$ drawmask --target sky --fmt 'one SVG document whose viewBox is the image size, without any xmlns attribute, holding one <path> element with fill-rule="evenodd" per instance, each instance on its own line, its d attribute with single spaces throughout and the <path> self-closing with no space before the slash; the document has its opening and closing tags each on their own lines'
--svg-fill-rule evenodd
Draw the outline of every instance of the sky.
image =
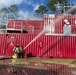
<svg viewBox="0 0 76 75">
<path fill-rule="evenodd" d="M 14 4 L 16 4 L 18 6 L 19 10 L 18 14 L 20 17 L 20 19 L 27 19 L 32 18 L 32 19 L 37 17 L 34 16 L 35 12 L 35 10 L 41 5 L 46 5 L 49 0 L 6 0 L 8 1 L 4 0 L 0 0 L 0 9 L 4 7 L 8 7 Z"/>
<path fill-rule="evenodd" d="M 35 18 L 34 15 L 35 12 L 34 11 L 41 5 L 45 5 L 51 0 L 6 0 L 8 1 L 4 0 L 0 0 L 0 9 L 4 7 L 8 7 L 14 4 L 16 4 L 18 6 L 19 10 L 18 15 L 19 13 L 20 19 L 24 19 Z M 69 0 L 67 1 L 72 1 L 72 3 L 76 3 L 76 0 Z"/>
</svg>

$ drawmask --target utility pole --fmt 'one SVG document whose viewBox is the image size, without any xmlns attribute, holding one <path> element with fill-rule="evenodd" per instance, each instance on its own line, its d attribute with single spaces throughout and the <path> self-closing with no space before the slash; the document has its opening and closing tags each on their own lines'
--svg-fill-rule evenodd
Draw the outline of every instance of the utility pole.
<svg viewBox="0 0 76 75">
<path fill-rule="evenodd" d="M 67 6 L 64 1 L 64 15 L 66 12 L 66 8 L 70 8 L 73 7 L 71 0 L 70 1 L 70 2 Z"/>
<path fill-rule="evenodd" d="M 73 6 L 71 4 L 71 0 L 70 1 L 70 6 Z"/>
</svg>

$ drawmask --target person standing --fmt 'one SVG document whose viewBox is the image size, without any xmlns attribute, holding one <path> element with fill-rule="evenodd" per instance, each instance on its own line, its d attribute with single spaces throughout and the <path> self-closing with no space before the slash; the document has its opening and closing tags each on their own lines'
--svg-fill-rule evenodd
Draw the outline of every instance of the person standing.
<svg viewBox="0 0 76 75">
<path fill-rule="evenodd" d="M 19 45 L 16 45 L 16 48 L 15 46 L 13 50 L 14 52 L 14 56 L 13 54 L 12 58 L 20 58 L 19 52 L 20 53 Z"/>
<path fill-rule="evenodd" d="M 20 58 L 24 58 L 25 50 L 24 52 L 23 46 L 20 46 L 20 53 L 19 54 Z"/>
</svg>

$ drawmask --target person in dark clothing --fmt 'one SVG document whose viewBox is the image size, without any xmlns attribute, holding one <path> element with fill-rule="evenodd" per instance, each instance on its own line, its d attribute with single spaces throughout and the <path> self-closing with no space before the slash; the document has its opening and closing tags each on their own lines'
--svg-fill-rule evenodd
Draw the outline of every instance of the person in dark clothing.
<svg viewBox="0 0 76 75">
<path fill-rule="evenodd" d="M 19 54 L 20 58 L 24 58 L 24 54 L 25 52 L 22 45 L 21 47 L 20 45 L 20 50 Z"/>
<path fill-rule="evenodd" d="M 14 50 L 14 56 L 13 54 L 12 58 L 24 58 L 24 54 L 25 52 L 23 48 L 23 46 L 17 45 L 18 46 L 14 47 L 13 52 Z"/>
<path fill-rule="evenodd" d="M 14 50 L 14 56 L 13 54 L 12 58 L 20 58 L 19 52 L 20 53 L 19 45 L 18 44 L 15 48 L 14 46 L 13 52 Z"/>
</svg>

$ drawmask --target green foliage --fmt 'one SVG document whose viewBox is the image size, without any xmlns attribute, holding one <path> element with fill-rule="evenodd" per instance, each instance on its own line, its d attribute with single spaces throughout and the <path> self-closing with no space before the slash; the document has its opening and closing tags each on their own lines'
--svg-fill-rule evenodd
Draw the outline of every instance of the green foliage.
<svg viewBox="0 0 76 75">
<path fill-rule="evenodd" d="M 47 12 L 48 11 L 45 6 L 41 5 L 41 7 L 40 5 L 36 11 L 35 9 L 35 11 L 36 14 L 35 14 L 38 18 L 38 16 L 43 17 L 43 14 Z"/>
<path fill-rule="evenodd" d="M 48 11 L 49 10 L 54 13 L 55 12 L 59 11 L 57 10 L 61 11 L 62 14 L 64 11 L 64 4 L 67 5 L 66 2 L 67 4 L 67 0 L 51 0 L 45 5 L 47 6 L 40 5 L 42 6 L 38 6 L 40 7 L 36 10 L 35 11 L 36 14 L 34 15 L 40 16 L 46 13 L 47 11 L 48 13 Z M 49 9 L 47 10 L 47 7 Z"/>
<path fill-rule="evenodd" d="M 6 26 L 5 25 L 1 25 L 0 23 L 0 29 L 6 29 Z"/>
<path fill-rule="evenodd" d="M 9 13 L 8 9 L 6 8 L 2 8 L 0 11 L 0 13 L 4 13 L 2 12 L 6 13 Z"/>
<path fill-rule="evenodd" d="M 12 13 L 17 14 L 18 10 L 18 7 L 16 5 L 12 5 L 8 8 Z"/>
<path fill-rule="evenodd" d="M 37 10 L 35 10 L 36 15 L 35 13 L 35 15 L 38 17 L 39 16 L 43 17 L 42 16 L 48 12 L 48 11 L 49 10 L 54 13 L 55 12 L 58 10 L 60 10 L 62 13 L 64 10 L 63 11 L 64 3 L 67 3 L 67 0 L 51 0 L 45 5 L 47 6 L 42 6 L 44 5 L 39 6 Z M 48 10 L 46 9 L 48 8 Z M 59 5 L 59 6 L 58 7 L 58 5 Z"/>
<path fill-rule="evenodd" d="M 0 24 L 0 28 L 4 29 L 5 27 L 6 29 L 5 25 L 8 19 L 16 19 L 18 16 L 18 7 L 15 5 L 10 5 L 12 6 L 0 9 L 0 18 L 1 20 Z"/>
<path fill-rule="evenodd" d="M 57 11 L 58 9 L 57 7 L 59 7 L 59 9 L 62 13 L 64 5 L 64 3 L 68 3 L 67 2 L 66 0 L 51 0 L 47 3 L 47 7 L 51 10 L 49 11 Z M 59 6 L 58 5 L 59 3 Z"/>
<path fill-rule="evenodd" d="M 45 6 L 41 5 L 39 8 L 39 10 L 42 14 L 43 13 L 47 12 L 47 10 Z"/>
<path fill-rule="evenodd" d="M 11 19 L 15 19 L 13 18 L 18 17 L 18 7 L 16 5 L 12 5 L 9 7 L 3 8 L 0 10 L 0 14 L 5 14 L 3 15 L 7 14 L 6 15 L 8 14 L 8 17 Z"/>
</svg>

